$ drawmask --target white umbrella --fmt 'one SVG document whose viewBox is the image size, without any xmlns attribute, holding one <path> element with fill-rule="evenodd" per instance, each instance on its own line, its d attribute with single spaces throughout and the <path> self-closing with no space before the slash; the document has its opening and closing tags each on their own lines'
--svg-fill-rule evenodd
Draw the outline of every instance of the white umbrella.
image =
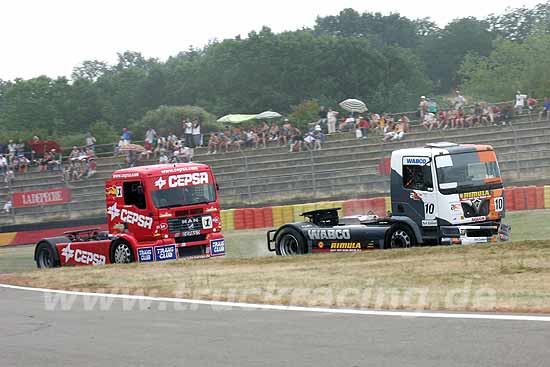
<svg viewBox="0 0 550 367">
<path fill-rule="evenodd" d="M 217 120 L 217 122 L 224 123 L 230 123 L 237 124 L 246 121 L 254 119 L 256 115 L 240 114 L 230 114 L 222 117 Z"/>
<path fill-rule="evenodd" d="M 367 107 L 365 103 L 357 99 L 347 99 L 343 101 L 338 104 L 344 109 L 350 112 L 357 112 L 361 113 L 367 111 Z"/>
<path fill-rule="evenodd" d="M 257 115 L 256 116 L 255 118 L 259 120 L 266 119 L 273 119 L 282 117 L 282 115 L 276 112 L 272 111 L 265 111 Z"/>
</svg>

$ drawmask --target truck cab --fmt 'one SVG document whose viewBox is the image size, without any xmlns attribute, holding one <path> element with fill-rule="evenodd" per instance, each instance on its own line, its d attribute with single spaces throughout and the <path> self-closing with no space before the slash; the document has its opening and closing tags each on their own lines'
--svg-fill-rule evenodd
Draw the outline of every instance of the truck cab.
<svg viewBox="0 0 550 367">
<path fill-rule="evenodd" d="M 170 257 L 202 257 L 219 256 L 225 253 L 224 239 L 221 233 L 221 224 L 217 185 L 211 168 L 203 164 L 191 163 L 189 164 L 161 164 L 123 169 L 115 171 L 105 185 L 108 223 L 109 233 L 115 236 L 128 238 L 135 249 L 137 261 L 147 261 L 152 257 L 151 243 L 167 246 Z M 155 257 L 164 255 L 159 252 Z"/>
<path fill-rule="evenodd" d="M 422 148 L 403 149 L 392 152 L 391 163 L 391 187 L 392 219 L 402 221 L 411 227 L 419 243 L 434 244 L 464 244 L 494 241 L 501 228 L 501 221 L 505 214 L 503 184 L 495 152 L 490 145 L 461 145 L 443 142 L 428 145 Z"/>
</svg>

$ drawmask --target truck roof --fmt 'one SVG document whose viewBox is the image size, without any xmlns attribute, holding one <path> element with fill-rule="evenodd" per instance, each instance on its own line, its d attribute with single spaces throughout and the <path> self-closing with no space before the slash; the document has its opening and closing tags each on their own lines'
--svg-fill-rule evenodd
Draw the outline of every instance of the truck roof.
<svg viewBox="0 0 550 367">
<path fill-rule="evenodd" d="M 129 178 L 131 177 L 156 176 L 173 173 L 192 172 L 197 172 L 209 170 L 211 169 L 208 165 L 199 163 L 172 163 L 168 164 L 160 164 L 134 167 L 116 170 L 112 173 L 112 178 Z"/>
<path fill-rule="evenodd" d="M 428 144 L 424 147 L 410 148 L 397 150 L 392 153 L 399 156 L 408 155 L 422 155 L 427 153 L 431 153 L 435 156 L 441 154 L 454 154 L 470 152 L 493 150 L 493 147 L 490 145 L 476 144 L 459 144 L 444 142 Z"/>
</svg>

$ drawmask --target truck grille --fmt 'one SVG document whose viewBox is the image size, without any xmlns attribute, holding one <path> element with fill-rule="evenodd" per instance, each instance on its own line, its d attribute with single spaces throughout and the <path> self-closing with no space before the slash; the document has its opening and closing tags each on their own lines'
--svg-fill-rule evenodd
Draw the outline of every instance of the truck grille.
<svg viewBox="0 0 550 367">
<path fill-rule="evenodd" d="M 461 203 L 462 208 L 464 212 L 464 215 L 466 218 L 482 216 L 487 216 L 489 213 L 489 199 L 484 198 L 482 199 L 476 199 L 469 201 L 465 201 Z"/>
<path fill-rule="evenodd" d="M 202 216 L 197 216 L 195 217 L 184 217 L 172 218 L 168 220 L 168 227 L 169 233 L 185 233 L 181 236 L 187 236 L 192 234 L 184 234 L 187 232 L 200 231 L 202 228 Z"/>
</svg>

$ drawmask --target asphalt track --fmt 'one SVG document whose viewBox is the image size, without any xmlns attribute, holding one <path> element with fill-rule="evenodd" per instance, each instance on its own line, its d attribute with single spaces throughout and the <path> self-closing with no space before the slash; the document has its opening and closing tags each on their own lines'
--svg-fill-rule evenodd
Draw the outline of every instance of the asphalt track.
<svg viewBox="0 0 550 367">
<path fill-rule="evenodd" d="M 63 311 L 61 303 L 55 303 L 56 296 L 30 291 L 0 288 L 0 366 L 57 366 L 66 365 L 91 366 L 367 366 L 548 366 L 550 359 L 550 322 L 472 319 L 381 316 L 268 310 L 255 310 L 236 308 L 222 310 L 205 305 L 175 304 L 156 301 L 132 302 L 122 299 L 96 299 L 97 303 L 86 303 L 86 297 L 74 296 L 72 306 Z"/>
</svg>

